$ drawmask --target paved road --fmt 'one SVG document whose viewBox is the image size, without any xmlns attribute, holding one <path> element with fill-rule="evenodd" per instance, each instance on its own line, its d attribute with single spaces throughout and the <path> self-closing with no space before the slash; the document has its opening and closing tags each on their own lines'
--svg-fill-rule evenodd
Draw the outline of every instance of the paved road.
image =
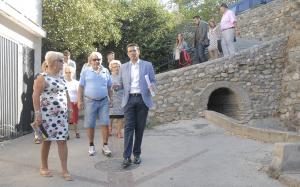
<svg viewBox="0 0 300 187">
<path fill-rule="evenodd" d="M 202 119 L 187 121 L 181 121 L 176 123 L 159 126 L 146 131 L 143 144 L 143 163 L 138 167 L 134 165 L 127 170 L 123 170 L 121 167 L 122 140 L 118 139 L 114 137 L 110 139 L 110 145 L 114 154 L 112 158 L 105 158 L 100 152 L 100 145 L 99 129 L 96 137 L 99 141 L 95 144 L 98 154 L 94 157 L 89 157 L 87 153 L 87 137 L 82 129 L 82 139 L 75 139 L 73 135 L 68 143 L 69 147 L 69 168 L 75 180 L 71 182 L 64 181 L 60 175 L 60 166 L 57 151 L 57 146 L 53 144 L 50 152 L 49 161 L 49 167 L 54 173 L 54 177 L 50 178 L 46 178 L 39 176 L 38 172 L 39 164 L 39 145 L 32 144 L 32 134 L 11 141 L 7 141 L 0 145 L 0 187 L 41 187 L 66 186 L 79 187 L 107 186 L 118 187 L 129 187 L 133 186 L 144 187 L 239 187 L 273 187 L 282 186 L 278 181 L 271 179 L 261 170 L 262 166 L 268 164 L 271 159 L 271 153 L 273 145 L 258 142 L 228 135 L 221 129 L 211 124 L 207 121 Z"/>
</svg>

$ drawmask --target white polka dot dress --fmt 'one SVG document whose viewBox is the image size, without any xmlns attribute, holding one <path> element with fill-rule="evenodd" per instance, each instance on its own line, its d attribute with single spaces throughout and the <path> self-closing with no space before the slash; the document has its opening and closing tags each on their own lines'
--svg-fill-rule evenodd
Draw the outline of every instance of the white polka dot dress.
<svg viewBox="0 0 300 187">
<path fill-rule="evenodd" d="M 66 92 L 67 90 L 66 83 L 63 77 L 52 77 L 46 74 L 43 74 L 46 84 L 45 89 L 42 93 L 40 97 L 40 103 L 42 118 L 42 124 L 46 131 L 47 131 L 48 137 L 46 140 L 51 141 L 62 140 L 66 140 L 68 133 L 68 126 L 67 97 Z"/>
</svg>

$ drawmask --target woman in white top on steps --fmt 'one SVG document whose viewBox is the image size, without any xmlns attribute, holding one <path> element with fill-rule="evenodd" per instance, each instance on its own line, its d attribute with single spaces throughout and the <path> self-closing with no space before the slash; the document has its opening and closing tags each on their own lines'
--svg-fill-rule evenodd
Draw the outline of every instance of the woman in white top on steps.
<svg viewBox="0 0 300 187">
<path fill-rule="evenodd" d="M 208 49 L 209 55 L 209 60 L 213 60 L 218 58 L 219 54 L 218 47 L 218 41 L 220 38 L 220 31 L 215 22 L 212 18 L 209 22 L 209 27 L 208 38 L 210 42 L 209 43 Z"/>
<path fill-rule="evenodd" d="M 77 125 L 78 123 L 78 116 L 77 97 L 77 93 L 79 85 L 79 81 L 78 81 L 75 79 L 73 79 L 73 76 L 75 72 L 75 70 L 74 68 L 70 66 L 66 66 L 64 69 L 64 73 L 66 82 L 66 84 L 70 99 L 72 108 L 72 110 L 69 117 L 69 124 L 73 125 L 74 127 L 76 138 L 80 138 L 80 134 L 79 134 Z"/>
</svg>

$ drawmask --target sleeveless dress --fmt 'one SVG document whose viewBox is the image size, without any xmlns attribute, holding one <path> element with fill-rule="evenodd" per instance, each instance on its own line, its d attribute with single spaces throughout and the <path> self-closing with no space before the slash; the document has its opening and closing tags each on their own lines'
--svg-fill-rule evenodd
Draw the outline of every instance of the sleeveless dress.
<svg viewBox="0 0 300 187">
<path fill-rule="evenodd" d="M 67 90 L 66 83 L 63 77 L 53 77 L 49 76 L 45 73 L 43 75 L 45 80 L 46 86 L 40 97 L 40 106 L 42 117 L 42 124 L 48 135 L 47 141 L 66 140 L 68 133 L 68 114 L 67 97 L 66 92 Z"/>
<path fill-rule="evenodd" d="M 119 89 L 117 90 L 113 90 L 113 106 L 114 107 L 110 108 L 110 117 L 113 118 L 123 118 L 124 116 L 124 110 L 121 106 L 123 94 L 124 94 L 124 90 L 123 89 Z M 120 81 L 120 74 L 115 76 L 111 75 L 112 83 L 115 84 L 119 85 L 120 84 L 119 79 Z"/>
</svg>

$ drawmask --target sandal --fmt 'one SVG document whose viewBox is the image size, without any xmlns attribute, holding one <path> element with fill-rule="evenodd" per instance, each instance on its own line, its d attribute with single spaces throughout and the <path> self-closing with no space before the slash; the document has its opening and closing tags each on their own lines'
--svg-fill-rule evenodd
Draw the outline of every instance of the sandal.
<svg viewBox="0 0 300 187">
<path fill-rule="evenodd" d="M 78 133 L 76 133 L 76 138 L 80 138 L 80 134 Z"/>
<path fill-rule="evenodd" d="M 48 170 L 40 170 L 40 175 L 44 177 L 53 177 L 52 173 Z"/>
<path fill-rule="evenodd" d="M 64 180 L 69 181 L 73 181 L 73 179 L 69 173 L 67 173 L 63 174 L 63 176 Z"/>
<path fill-rule="evenodd" d="M 34 141 L 35 144 L 40 144 L 42 142 L 37 138 L 35 138 Z"/>
</svg>

